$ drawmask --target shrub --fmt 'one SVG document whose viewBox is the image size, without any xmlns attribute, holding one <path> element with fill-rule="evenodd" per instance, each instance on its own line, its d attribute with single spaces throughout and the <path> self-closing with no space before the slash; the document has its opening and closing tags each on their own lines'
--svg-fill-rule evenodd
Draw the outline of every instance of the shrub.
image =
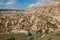
<svg viewBox="0 0 60 40">
<path fill-rule="evenodd" d="M 52 40 L 52 38 L 48 38 L 47 40 Z"/>
<path fill-rule="evenodd" d="M 58 35 L 56 36 L 60 36 L 60 32 L 56 33 Z"/>
<path fill-rule="evenodd" d="M 13 37 L 8 39 L 6 40 L 15 40 L 15 38 Z"/>
<path fill-rule="evenodd" d="M 47 21 L 47 23 L 46 24 L 50 26 L 52 28 L 57 28 L 56 24 L 50 23 L 52 22 Z"/>
</svg>

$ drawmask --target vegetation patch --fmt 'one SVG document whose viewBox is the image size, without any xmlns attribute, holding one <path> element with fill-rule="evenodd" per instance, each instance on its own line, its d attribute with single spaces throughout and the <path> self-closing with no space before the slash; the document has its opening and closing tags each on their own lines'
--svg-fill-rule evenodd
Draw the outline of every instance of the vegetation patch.
<svg viewBox="0 0 60 40">
<path fill-rule="evenodd" d="M 60 36 L 60 32 L 57 32 L 56 35 L 59 36 Z"/>
<path fill-rule="evenodd" d="M 19 33 L 14 34 L 12 33 L 13 34 L 10 33 L 8 34 L 0 34 L 0 40 L 27 40 L 27 38 L 25 34 Z"/>
<path fill-rule="evenodd" d="M 47 23 L 46 24 L 50 26 L 52 28 L 57 28 L 56 24 L 50 23 L 52 22 L 47 21 Z"/>
<path fill-rule="evenodd" d="M 15 38 L 13 37 L 8 39 L 6 40 L 15 40 Z"/>
<path fill-rule="evenodd" d="M 38 40 L 60 40 L 60 35 L 59 37 L 60 33 L 59 35 L 60 32 L 53 32 L 55 33 L 50 33 L 41 38 L 37 39 Z M 57 34 L 58 34 L 58 35 L 57 36 Z"/>
</svg>

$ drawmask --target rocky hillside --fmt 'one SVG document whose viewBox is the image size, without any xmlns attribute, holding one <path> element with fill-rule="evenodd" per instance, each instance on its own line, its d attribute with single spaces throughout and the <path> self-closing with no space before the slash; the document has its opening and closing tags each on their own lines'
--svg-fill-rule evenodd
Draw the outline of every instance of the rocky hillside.
<svg viewBox="0 0 60 40">
<path fill-rule="evenodd" d="M 58 1 L 55 1 L 51 2 L 51 3 L 40 6 L 37 8 L 23 12 L 13 12 L 15 13 L 11 12 L 12 13 L 9 12 L 5 14 L 3 13 L 5 12 L 0 13 L 0 33 L 3 32 L 3 33 L 6 32 L 20 32 L 21 29 L 23 29 L 27 31 L 29 30 L 31 33 L 36 33 L 37 31 L 42 29 L 42 33 L 46 32 L 47 30 L 49 32 L 54 31 L 52 32 L 56 31 L 60 31 L 60 3 Z"/>
<path fill-rule="evenodd" d="M 37 8 L 30 10 L 25 13 L 30 14 L 28 13 L 33 14 L 37 17 L 42 16 L 41 18 L 40 17 L 40 21 L 41 19 L 42 18 L 44 21 L 45 19 L 54 24 L 56 24 L 59 29 L 60 29 L 60 0 L 53 0 L 51 3 L 42 5 Z"/>
</svg>

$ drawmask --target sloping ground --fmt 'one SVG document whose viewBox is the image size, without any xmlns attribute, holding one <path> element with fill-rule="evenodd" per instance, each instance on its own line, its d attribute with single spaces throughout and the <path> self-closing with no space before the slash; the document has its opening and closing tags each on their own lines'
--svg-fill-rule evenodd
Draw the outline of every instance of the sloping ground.
<svg viewBox="0 0 60 40">
<path fill-rule="evenodd" d="M 33 14 L 35 14 L 36 18 L 37 16 L 41 16 L 41 14 L 45 17 L 46 17 L 45 19 L 43 17 L 41 17 L 38 19 L 41 20 L 41 19 L 42 18 L 42 20 L 45 20 L 46 19 L 50 22 L 53 22 L 51 23 L 55 24 L 54 22 L 56 22 L 56 24 L 57 25 L 59 30 L 60 30 L 60 22 L 59 24 L 60 20 L 60 0 L 56 0 L 48 4 L 41 6 L 38 7 L 38 8 L 31 10 L 30 10 L 25 13 L 30 14 L 28 13 Z M 47 18 L 48 17 L 52 17 L 50 18 L 47 19 Z M 51 19 L 51 20 L 50 21 L 50 19 Z M 54 21 L 54 19 L 55 19 L 55 20 Z"/>
<path fill-rule="evenodd" d="M 38 40 L 60 40 L 60 32 L 53 32 L 55 33 L 50 33 L 41 38 L 37 39 Z"/>
<path fill-rule="evenodd" d="M 23 12 L 23 13 L 16 13 L 14 14 L 14 13 L 11 13 L 9 14 L 8 12 L 7 14 L 3 14 L 2 17 L 0 19 L 1 19 L 0 21 L 2 20 L 3 21 L 2 24 L 4 25 L 1 27 L 4 28 L 3 30 L 1 29 L 0 30 L 2 30 L 1 32 L 3 32 L 4 33 L 5 32 L 5 29 L 8 32 L 13 30 L 18 30 L 19 32 L 20 28 L 22 25 L 23 24 L 23 27 L 22 28 L 26 30 L 29 30 L 29 29 L 31 30 L 32 29 L 32 31 L 35 31 L 31 33 L 33 33 L 38 30 L 40 27 L 41 29 L 46 31 L 46 29 L 52 30 L 48 28 L 52 28 L 54 30 L 54 28 L 58 29 L 59 28 L 59 31 L 60 31 L 60 28 L 59 28 L 60 27 L 60 23 L 59 23 L 60 20 L 58 20 L 59 18 L 58 17 L 60 17 L 60 4 L 52 4 L 52 5 L 46 5 L 46 6 L 42 6 L 36 9 L 34 9 L 26 12 Z M 10 38 L 12 38 L 13 37 L 13 39 L 16 39 L 16 40 L 26 40 L 26 35 L 25 36 L 23 34 L 0 34 L 0 40 L 10 40 Z M 57 32 L 57 33 L 50 33 L 44 36 L 43 38 L 37 40 L 59 40 L 60 39 L 60 36 L 59 37 L 60 33 Z M 6 24 L 7 26 L 4 26 Z M 9 23 L 7 24 L 7 22 Z M 17 23 L 15 24 L 15 22 Z M 9 26 L 8 24 L 10 24 Z M 16 21 L 16 20 L 18 20 Z M 19 21 L 17 22 L 17 21 Z M 12 22 L 10 23 L 10 22 Z M 11 24 L 13 24 L 11 25 Z M 17 27 L 15 28 L 15 27 Z M 32 28 L 30 29 L 30 28 Z M 3 12 L 4 13 L 4 12 Z M 15 21 L 15 22 L 14 21 Z M 13 22 L 13 23 L 12 23 Z M 5 27 L 5 28 L 4 27 Z M 22 39 L 21 39 L 22 38 Z"/>
<path fill-rule="evenodd" d="M 9 34 L 11 33 L 7 34 L 0 34 L 0 40 L 27 40 L 26 35 L 21 33 L 13 34 Z"/>
<path fill-rule="evenodd" d="M 52 2 L 51 3 L 40 6 L 38 8 L 31 10 L 27 11 L 27 13 L 33 13 L 42 14 L 46 16 L 48 15 L 58 20 L 59 22 L 60 18 L 60 1 L 58 0 L 56 0 Z"/>
</svg>

